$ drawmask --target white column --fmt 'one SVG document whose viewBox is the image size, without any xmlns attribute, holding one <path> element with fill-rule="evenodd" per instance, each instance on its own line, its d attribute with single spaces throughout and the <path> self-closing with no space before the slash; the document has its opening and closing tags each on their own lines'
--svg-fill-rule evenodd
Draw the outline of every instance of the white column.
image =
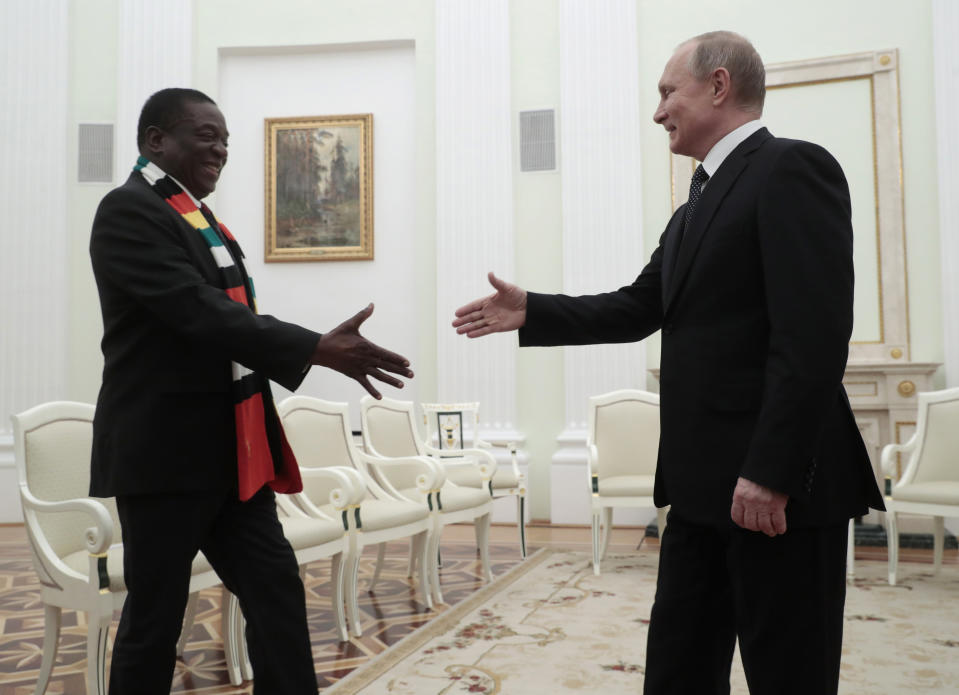
<svg viewBox="0 0 959 695">
<path fill-rule="evenodd" d="M 560 0 L 560 125 L 564 262 L 564 293 L 574 295 L 610 291 L 633 281 L 645 263 L 641 218 L 639 76 L 636 4 L 630 0 Z M 645 350 L 640 344 L 565 347 L 566 416 L 551 474 L 553 522 L 582 523 L 589 521 L 588 502 L 583 496 L 588 396 L 617 389 L 645 387 Z"/>
<path fill-rule="evenodd" d="M 40 403 L 66 398 L 68 275 L 69 235 L 67 225 L 67 181 L 76 176 L 76 152 L 69 149 L 68 97 L 69 89 L 68 48 L 68 5 L 60 0 L 12 0 L 0 4 L 0 40 L 5 58 L 0 63 L 0 90 L 4 94 L 0 118 L 0 208 L 3 212 L 3 226 L 0 235 L 0 437 L 0 523 L 22 522 L 14 459 L 10 416 Z"/>
<path fill-rule="evenodd" d="M 944 341 L 945 371 L 947 387 L 959 386 L 959 198 L 955 195 L 959 188 L 959 132 L 955 129 L 959 119 L 959 94 L 955 91 L 959 80 L 959 50 L 954 39 L 959 32 L 959 4 L 952 0 L 932 0 L 932 18 L 937 135 L 938 172 L 939 226 L 942 266 L 942 302 Z"/>
<path fill-rule="evenodd" d="M 193 0 L 165 0 L 161 2 L 144 2 L 140 0 L 120 0 L 119 23 L 119 39 L 115 175 L 117 184 L 125 181 L 137 158 L 136 129 L 141 108 L 148 97 L 160 89 L 170 87 L 190 87 L 192 83 L 193 25 Z"/>
<path fill-rule="evenodd" d="M 10 415 L 45 401 L 65 398 L 66 385 L 68 255 L 70 243 L 67 232 L 67 181 L 76 177 L 76 153 L 68 151 L 67 99 L 69 87 L 68 56 L 68 5 L 60 0 L 20 0 L 0 4 L 0 40 L 6 58 L 0 62 L 0 82 L 4 96 L 0 119 L 3 156 L 0 160 L 0 208 L 3 212 L 3 229 L 0 235 L 0 436 L 0 447 L 9 450 L 11 431 Z"/>
<path fill-rule="evenodd" d="M 564 293 L 575 295 L 612 290 L 633 281 L 645 263 L 641 221 L 638 48 L 635 3 L 628 0 L 599 0 L 590 3 L 560 0 L 560 42 L 562 189 L 564 244 Z M 566 418 L 564 436 L 580 436 L 587 424 L 587 397 L 618 388 L 644 386 L 645 351 L 641 345 L 566 347 Z"/>
<path fill-rule="evenodd" d="M 485 276 L 493 269 L 502 277 L 512 279 L 514 266 L 509 30 L 509 0 L 436 0 L 436 93 L 437 303 L 437 398 L 442 401 L 480 401 L 480 431 L 490 441 L 523 439 L 515 430 L 516 417 L 515 334 L 492 335 L 475 341 L 456 334 L 450 325 L 456 307 L 491 291 Z"/>
</svg>

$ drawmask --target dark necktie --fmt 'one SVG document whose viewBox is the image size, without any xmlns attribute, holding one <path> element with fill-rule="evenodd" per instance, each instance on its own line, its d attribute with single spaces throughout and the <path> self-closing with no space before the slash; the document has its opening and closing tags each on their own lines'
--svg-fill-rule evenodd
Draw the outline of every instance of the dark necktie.
<svg viewBox="0 0 959 695">
<path fill-rule="evenodd" d="M 693 216 L 697 204 L 701 196 L 702 186 L 709 176 L 705 171 L 701 163 L 696 169 L 691 180 L 687 204 L 685 210 L 685 225 L 688 227 Z"/>
</svg>

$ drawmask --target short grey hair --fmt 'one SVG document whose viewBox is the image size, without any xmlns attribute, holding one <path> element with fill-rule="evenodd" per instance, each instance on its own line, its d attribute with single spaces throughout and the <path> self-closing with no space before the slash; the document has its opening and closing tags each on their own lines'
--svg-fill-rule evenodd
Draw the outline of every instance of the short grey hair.
<svg viewBox="0 0 959 695">
<path fill-rule="evenodd" d="M 725 68 L 729 73 L 733 96 L 738 107 L 744 110 L 762 112 L 765 95 L 765 69 L 761 58 L 755 48 L 745 37 L 730 31 L 715 31 L 702 34 L 689 40 L 685 44 L 696 44 L 690 55 L 688 66 L 691 75 L 698 80 L 703 81 L 716 69 Z"/>
</svg>

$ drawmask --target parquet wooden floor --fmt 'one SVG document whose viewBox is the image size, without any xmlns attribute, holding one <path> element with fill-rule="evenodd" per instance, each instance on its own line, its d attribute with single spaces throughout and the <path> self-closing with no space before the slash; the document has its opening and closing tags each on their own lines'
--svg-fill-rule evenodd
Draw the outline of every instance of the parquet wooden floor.
<svg viewBox="0 0 959 695">
<path fill-rule="evenodd" d="M 374 593 L 362 590 L 374 566 L 375 554 L 365 554 L 360 565 L 360 602 L 363 636 L 341 643 L 336 637 L 329 605 L 329 560 L 307 566 L 307 601 L 318 685 L 322 688 L 338 680 L 482 586 L 472 526 L 450 526 L 443 537 L 441 583 L 447 605 L 429 609 L 418 600 L 418 594 L 406 578 L 407 544 L 388 544 L 385 568 Z M 0 526 L 0 695 L 31 695 L 35 686 L 42 650 L 43 608 L 22 525 Z M 220 589 L 202 591 L 197 615 L 183 659 L 177 663 L 173 692 L 209 695 L 237 695 L 251 692 L 251 684 L 236 688 L 227 681 L 220 631 Z M 64 611 L 59 651 L 48 693 L 52 695 L 81 695 L 85 693 L 86 627 L 84 616 L 74 611 Z M 541 526 L 529 527 L 530 553 L 543 546 L 576 549 L 590 548 L 589 528 Z M 494 575 L 499 575 L 520 562 L 515 526 L 493 526 L 490 549 Z M 615 528 L 609 550 L 616 552 L 633 549 L 643 537 L 643 529 Z M 902 562 L 931 562 L 931 551 L 902 549 Z M 857 548 L 858 559 L 885 559 L 885 548 Z M 947 551 L 945 563 L 959 563 L 959 551 Z M 657 544 L 656 539 L 644 539 L 645 544 Z"/>
</svg>

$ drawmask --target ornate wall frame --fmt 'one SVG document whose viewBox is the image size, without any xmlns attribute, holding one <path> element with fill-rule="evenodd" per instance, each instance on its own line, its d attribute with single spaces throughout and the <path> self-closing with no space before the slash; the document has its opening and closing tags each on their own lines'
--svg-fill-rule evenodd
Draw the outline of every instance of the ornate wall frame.
<svg viewBox="0 0 959 695">
<path fill-rule="evenodd" d="M 898 49 L 884 50 L 766 65 L 767 91 L 868 79 L 871 94 L 872 158 L 870 165 L 874 177 L 876 228 L 876 269 L 879 315 L 879 340 L 851 341 L 849 362 L 909 362 L 910 346 L 903 192 L 902 159 L 898 73 Z M 696 161 L 688 157 L 670 154 L 671 194 L 673 209 L 684 203 Z M 775 133 L 788 137 L 803 137 L 802 133 Z M 868 291 L 870 283 L 864 286 L 857 282 L 857 291 Z M 863 273 L 857 267 L 857 276 L 871 277 L 873 273 Z"/>
<path fill-rule="evenodd" d="M 347 115 L 274 118 L 265 118 L 265 262 L 352 260 L 373 260 L 373 161 L 372 114 Z"/>
</svg>

